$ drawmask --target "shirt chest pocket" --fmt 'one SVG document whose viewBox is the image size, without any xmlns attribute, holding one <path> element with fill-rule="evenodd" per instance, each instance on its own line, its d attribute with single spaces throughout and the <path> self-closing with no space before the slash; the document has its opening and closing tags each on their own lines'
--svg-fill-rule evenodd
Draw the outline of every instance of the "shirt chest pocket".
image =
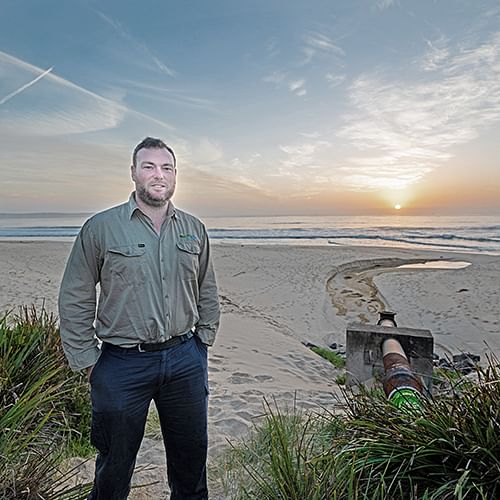
<svg viewBox="0 0 500 500">
<path fill-rule="evenodd" d="M 197 279 L 199 271 L 199 256 L 201 252 L 200 244 L 196 241 L 192 240 L 185 241 L 179 239 L 176 244 L 176 252 L 179 265 L 178 268 L 181 279 L 190 280 Z"/>
<path fill-rule="evenodd" d="M 112 279 L 117 281 L 117 284 L 132 286 L 142 286 L 146 281 L 147 272 L 145 258 L 145 249 L 134 245 L 110 248 L 108 249 L 106 254 L 109 273 Z"/>
</svg>

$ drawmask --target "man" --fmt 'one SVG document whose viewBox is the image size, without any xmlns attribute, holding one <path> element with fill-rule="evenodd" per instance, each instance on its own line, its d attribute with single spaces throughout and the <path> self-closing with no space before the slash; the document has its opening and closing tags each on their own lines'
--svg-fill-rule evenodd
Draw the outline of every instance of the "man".
<svg viewBox="0 0 500 500">
<path fill-rule="evenodd" d="M 176 187 L 176 159 L 173 150 L 160 140 L 148 137 L 135 147 L 132 158 L 131 175 L 136 187 L 128 202 L 95 215 L 85 223 L 75 241 L 62 281 L 59 299 L 60 327 L 63 348 L 73 370 L 87 370 L 91 387 L 92 411 L 91 441 L 98 451 L 93 490 L 88 498 L 94 500 L 127 499 L 137 453 L 141 444 L 150 402 L 154 401 L 158 410 L 166 453 L 171 499 L 204 499 L 208 497 L 206 480 L 208 383 L 207 378 L 207 346 L 213 344 L 219 321 L 219 307 L 216 283 L 210 256 L 209 242 L 205 228 L 198 219 L 174 207 L 170 200 Z M 100 291 L 96 312 L 96 287 L 98 283 Z"/>
</svg>

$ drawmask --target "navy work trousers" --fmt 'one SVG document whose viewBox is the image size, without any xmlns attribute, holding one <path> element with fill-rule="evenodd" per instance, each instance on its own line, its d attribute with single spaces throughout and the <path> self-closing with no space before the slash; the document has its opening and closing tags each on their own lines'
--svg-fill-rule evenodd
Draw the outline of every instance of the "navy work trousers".
<svg viewBox="0 0 500 500">
<path fill-rule="evenodd" d="M 92 500 L 123 500 L 127 498 L 137 455 L 143 436 L 150 403 L 154 400 L 158 411 L 166 453 L 168 481 L 171 491 L 171 500 L 207 499 L 206 463 L 207 455 L 207 414 L 208 392 L 207 369 L 207 347 L 195 336 L 171 348 L 155 352 L 140 352 L 136 349 L 126 349 L 103 343 L 103 350 L 91 374 L 92 423 L 91 436 L 92 443 L 98 451 L 93 489 L 88 498 Z"/>
</svg>

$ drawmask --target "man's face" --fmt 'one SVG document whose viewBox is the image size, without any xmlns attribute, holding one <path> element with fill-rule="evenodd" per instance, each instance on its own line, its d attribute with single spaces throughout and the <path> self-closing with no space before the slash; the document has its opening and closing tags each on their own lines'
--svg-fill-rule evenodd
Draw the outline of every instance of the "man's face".
<svg viewBox="0 0 500 500">
<path fill-rule="evenodd" d="M 152 207 L 162 207 L 166 205 L 174 193 L 176 184 L 176 170 L 174 166 L 174 159 L 167 149 L 142 149 L 137 153 L 136 160 L 136 166 L 132 165 L 131 170 L 131 175 L 136 187 L 136 194 L 142 202 Z"/>
</svg>

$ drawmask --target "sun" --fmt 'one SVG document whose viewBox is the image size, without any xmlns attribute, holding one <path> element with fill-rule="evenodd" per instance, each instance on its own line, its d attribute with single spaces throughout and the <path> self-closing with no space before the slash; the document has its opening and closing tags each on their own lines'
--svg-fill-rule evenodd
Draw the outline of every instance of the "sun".
<svg viewBox="0 0 500 500">
<path fill-rule="evenodd" d="M 394 207 L 394 209 L 399 210 L 403 207 L 399 204 L 395 204 Z"/>
</svg>

